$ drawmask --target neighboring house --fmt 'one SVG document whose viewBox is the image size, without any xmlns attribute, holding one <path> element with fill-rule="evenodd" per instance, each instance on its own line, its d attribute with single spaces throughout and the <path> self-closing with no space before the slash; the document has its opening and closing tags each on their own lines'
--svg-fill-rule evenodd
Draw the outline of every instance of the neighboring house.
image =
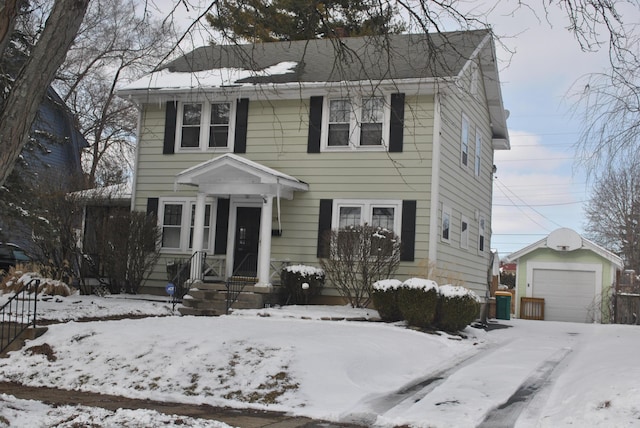
<svg viewBox="0 0 640 428">
<path fill-rule="evenodd" d="M 424 35 L 393 35 L 382 38 L 349 38 L 236 45 L 215 45 L 199 48 L 118 92 L 140 106 L 140 131 L 133 189 L 133 209 L 157 213 L 159 225 L 163 229 L 162 250 L 164 258 L 147 284 L 162 293 L 167 280 L 164 263 L 205 251 L 207 264 L 217 264 L 215 277 L 228 277 L 237 272 L 255 277 L 255 290 L 268 291 L 283 263 L 301 263 L 316 266 L 328 251 L 321 238 L 327 230 L 366 223 L 391 229 L 401 238 L 401 262 L 397 277 L 424 276 L 430 261 L 484 297 L 490 268 L 491 208 L 494 151 L 510 149 L 493 38 L 489 30 Z M 324 297 L 338 295 L 330 285 L 323 292 Z"/>
<path fill-rule="evenodd" d="M 75 118 L 62 99 L 53 89 L 49 87 L 45 99 L 40 106 L 35 120 L 31 128 L 30 141 L 21 152 L 21 165 L 16 167 L 26 180 L 51 180 L 61 189 L 67 188 L 71 190 L 77 189 L 83 178 L 83 172 L 81 162 L 81 150 L 89 145 L 76 126 Z M 0 218 L 0 239 L 24 245 L 28 248 L 31 235 L 31 230 L 19 221 L 4 219 Z"/>
<path fill-rule="evenodd" d="M 590 241 L 582 237 L 576 232 L 567 228 L 561 228 L 554 231 L 544 238 L 508 256 L 507 260 L 517 262 L 516 285 L 516 314 L 520 314 L 521 308 L 526 298 L 544 299 L 544 319 L 554 321 L 589 322 L 608 321 L 609 317 L 609 297 L 616 280 L 618 272 L 623 269 L 623 263 L 620 257 Z"/>
</svg>

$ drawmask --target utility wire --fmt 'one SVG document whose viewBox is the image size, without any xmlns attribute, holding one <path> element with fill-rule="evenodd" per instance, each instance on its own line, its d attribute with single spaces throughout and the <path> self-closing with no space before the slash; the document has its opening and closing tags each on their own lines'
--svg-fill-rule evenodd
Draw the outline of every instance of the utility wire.
<svg viewBox="0 0 640 428">
<path fill-rule="evenodd" d="M 528 218 L 536 224 L 541 227 L 545 230 L 550 232 L 549 228 L 541 224 L 536 220 L 532 218 L 529 214 L 522 209 L 523 206 L 527 207 L 536 213 L 543 218 L 559 227 L 563 227 L 547 217 L 534 208 L 512 191 L 505 185 L 500 182 L 496 176 L 495 181 L 498 188 L 509 201 Z M 507 191 L 511 193 L 514 197 L 522 203 L 522 205 L 516 204 L 512 198 L 507 193 Z"/>
</svg>

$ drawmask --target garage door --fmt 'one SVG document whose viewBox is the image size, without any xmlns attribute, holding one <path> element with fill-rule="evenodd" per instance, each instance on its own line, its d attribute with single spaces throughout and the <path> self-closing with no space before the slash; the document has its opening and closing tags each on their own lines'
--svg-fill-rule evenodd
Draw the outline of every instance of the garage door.
<svg viewBox="0 0 640 428">
<path fill-rule="evenodd" d="M 545 299 L 545 320 L 580 322 L 592 322 L 591 307 L 594 303 L 596 275 L 594 271 L 580 271 L 533 269 L 532 296 Z"/>
</svg>

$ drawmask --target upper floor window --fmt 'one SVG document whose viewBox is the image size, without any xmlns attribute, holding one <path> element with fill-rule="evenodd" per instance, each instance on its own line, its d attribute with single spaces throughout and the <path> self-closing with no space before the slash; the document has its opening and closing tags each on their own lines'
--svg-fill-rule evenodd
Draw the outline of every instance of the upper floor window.
<svg viewBox="0 0 640 428">
<path fill-rule="evenodd" d="M 461 128 L 461 165 L 465 167 L 468 165 L 469 143 L 469 122 L 466 116 L 463 115 L 462 119 Z"/>
<path fill-rule="evenodd" d="M 342 98 L 327 99 L 324 116 L 328 118 L 323 129 L 323 149 L 328 150 L 340 150 L 349 149 L 372 150 L 387 149 L 387 136 L 389 132 L 389 121 L 390 113 L 389 104 L 384 97 L 372 97 Z"/>
<path fill-rule="evenodd" d="M 479 131 L 480 130 L 476 128 L 476 136 L 475 159 L 475 175 L 479 177 L 481 172 L 482 149 L 483 141 L 482 142 L 482 137 Z"/>
<path fill-rule="evenodd" d="M 177 150 L 231 150 L 233 143 L 232 117 L 235 113 L 233 104 L 228 102 L 214 103 L 185 103 L 179 103 L 178 120 L 176 134 Z"/>
</svg>

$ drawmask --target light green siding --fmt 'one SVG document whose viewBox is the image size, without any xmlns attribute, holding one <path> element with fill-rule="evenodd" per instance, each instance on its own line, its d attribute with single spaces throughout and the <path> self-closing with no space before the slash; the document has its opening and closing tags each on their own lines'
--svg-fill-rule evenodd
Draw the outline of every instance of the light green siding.
<svg viewBox="0 0 640 428">
<path fill-rule="evenodd" d="M 469 78 L 462 80 L 459 91 L 448 91 L 443 94 L 441 103 L 442 115 L 440 178 L 440 203 L 438 209 L 438 229 L 437 264 L 440 270 L 451 273 L 452 280 L 462 281 L 465 286 L 472 289 L 482 297 L 486 293 L 490 254 L 493 151 L 491 141 L 490 119 L 481 78 L 477 94 L 470 94 L 469 89 Z M 464 167 L 461 162 L 461 132 L 463 114 L 469 121 L 468 162 Z M 441 238 L 442 205 L 448 206 L 451 210 L 450 242 L 444 242 Z M 476 132 L 482 136 L 481 164 L 479 176 L 475 175 Z M 461 220 L 464 215 L 469 223 L 469 243 L 466 249 L 461 247 Z M 484 251 L 479 251 L 479 221 L 482 216 L 485 220 L 485 230 Z"/>
<path fill-rule="evenodd" d="M 250 101 L 249 108 L 246 154 L 242 156 L 292 176 L 309 184 L 309 192 L 296 192 L 293 199 L 281 201 L 282 236 L 272 238 L 272 258 L 318 265 L 316 254 L 319 206 L 320 199 L 360 199 L 417 200 L 415 262 L 403 262 L 398 274 L 400 278 L 418 274 L 420 263 L 428 258 L 429 225 L 433 124 L 433 96 L 407 96 L 405 102 L 405 122 L 403 152 L 399 153 L 358 151 L 325 153 L 307 153 L 308 116 L 308 100 Z M 135 185 L 135 210 L 145 210 L 148 198 L 187 196 L 195 197 L 196 189 L 180 186 L 174 193 L 174 176 L 185 169 L 218 156 L 218 153 L 188 153 L 162 154 L 165 110 L 163 104 L 143 104 L 142 109 L 142 120 Z M 165 262 L 164 258 L 153 273 L 149 285 L 162 286 L 166 283 Z M 166 258 L 188 257 L 188 254 L 168 254 Z M 273 225 L 277 225 L 275 203 Z"/>
</svg>

